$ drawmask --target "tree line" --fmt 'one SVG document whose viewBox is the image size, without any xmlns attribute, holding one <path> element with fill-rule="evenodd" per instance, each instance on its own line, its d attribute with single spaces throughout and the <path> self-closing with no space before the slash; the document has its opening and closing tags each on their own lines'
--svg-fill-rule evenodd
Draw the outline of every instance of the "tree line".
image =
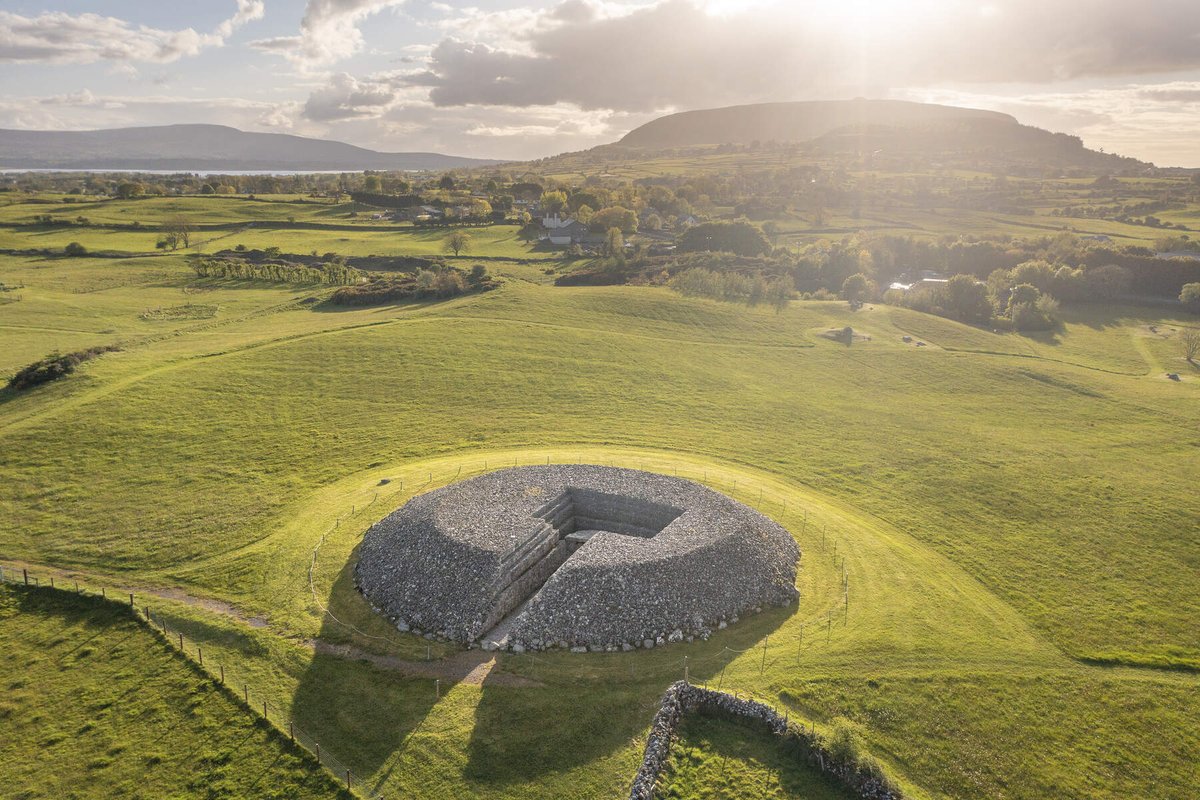
<svg viewBox="0 0 1200 800">
<path fill-rule="evenodd" d="M 785 309 L 795 291 L 789 276 L 767 276 L 762 273 L 746 274 L 730 271 L 715 271 L 698 267 L 684 270 L 673 276 L 668 283 L 669 287 L 687 297 L 703 297 L 730 302 L 744 303 L 752 307 L 762 304 L 769 305 L 777 311 Z"/>
<path fill-rule="evenodd" d="M 192 261 L 191 266 L 199 278 L 230 278 L 242 280 L 253 280 L 291 284 L 317 284 L 351 286 L 363 282 L 363 272 L 338 261 L 333 261 L 315 266 L 285 262 L 270 261 L 266 262 L 252 262 L 241 259 L 223 258 L 205 258 Z"/>
</svg>

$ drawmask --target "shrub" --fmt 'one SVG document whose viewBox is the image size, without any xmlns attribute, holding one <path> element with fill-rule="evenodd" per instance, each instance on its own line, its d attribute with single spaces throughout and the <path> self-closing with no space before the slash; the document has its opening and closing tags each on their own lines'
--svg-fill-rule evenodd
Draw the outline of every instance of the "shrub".
<svg viewBox="0 0 1200 800">
<path fill-rule="evenodd" d="M 1179 296 L 1179 300 L 1192 311 L 1200 314 L 1200 282 L 1188 283 L 1183 286 Z"/>
<path fill-rule="evenodd" d="M 87 249 L 81 243 L 73 241 L 64 247 L 64 254 L 68 256 L 75 257 L 83 256 L 87 255 Z"/>
<path fill-rule="evenodd" d="M 23 368 L 8 380 L 6 389 L 12 391 L 24 391 L 45 383 L 65 377 L 74 372 L 79 364 L 97 357 L 103 353 L 120 350 L 118 346 L 101 346 L 66 354 L 53 353 L 46 357 Z"/>
<path fill-rule="evenodd" d="M 848 765 L 857 765 L 861 758 L 858 736 L 849 720 L 843 717 L 836 717 L 832 723 L 832 728 L 827 743 L 827 748 L 831 756 L 839 762 Z"/>
<path fill-rule="evenodd" d="M 770 251 L 770 245 L 766 237 L 760 229 L 745 220 L 733 222 L 708 222 L 690 228 L 679 237 L 678 248 L 680 252 L 723 251 L 745 256 L 761 255 Z"/>
<path fill-rule="evenodd" d="M 702 268 L 690 268 L 677 273 L 668 283 L 669 287 L 685 296 L 702 297 L 730 302 L 742 302 L 752 306 L 767 302 L 778 311 L 786 307 L 795 291 L 790 276 L 765 276 L 760 272 L 750 276 L 735 272 L 718 272 Z"/>
<path fill-rule="evenodd" d="M 959 274 L 952 277 L 944 284 L 938 287 L 933 293 L 933 301 L 944 310 L 944 315 L 968 323 L 985 323 L 991 318 L 992 308 L 987 292 L 987 286 L 969 275 Z"/>
<path fill-rule="evenodd" d="M 852 308 L 858 308 L 867 297 L 872 293 L 874 288 L 872 283 L 864 274 L 860 272 L 846 278 L 841 287 L 842 297 L 849 303 Z"/>
<path fill-rule="evenodd" d="M 468 283 L 460 271 L 452 268 L 443 268 L 438 270 L 420 269 L 414 277 L 405 276 L 401 277 L 375 278 L 368 282 L 339 289 L 329 299 L 330 304 L 346 306 L 362 306 L 401 302 L 433 297 L 447 298 L 459 295 L 469 290 L 486 290 L 494 287 L 496 282 L 485 275 L 476 283 Z"/>
<path fill-rule="evenodd" d="M 440 298 L 452 297 L 462 293 L 465 289 L 465 284 L 461 273 L 455 270 L 447 270 L 449 269 L 438 272 L 435 279 L 435 292 Z"/>
<path fill-rule="evenodd" d="M 1032 302 L 1025 301 L 1011 305 L 1010 314 L 1012 329 L 1018 331 L 1034 331 L 1051 330 L 1057 325 L 1059 305 L 1057 300 L 1048 295 L 1042 295 Z"/>
<path fill-rule="evenodd" d="M 1012 287 L 1010 292 L 1007 309 L 1011 317 L 1012 311 L 1016 306 L 1032 306 L 1037 302 L 1041 295 L 1038 289 L 1032 285 L 1027 283 L 1023 283 Z"/>
</svg>

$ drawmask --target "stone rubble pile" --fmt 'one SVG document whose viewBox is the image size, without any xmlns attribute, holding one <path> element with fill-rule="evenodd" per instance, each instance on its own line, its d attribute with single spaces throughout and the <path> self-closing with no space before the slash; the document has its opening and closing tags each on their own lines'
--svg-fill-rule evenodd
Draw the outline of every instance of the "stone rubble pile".
<svg viewBox="0 0 1200 800">
<path fill-rule="evenodd" d="M 706 637 L 747 613 L 794 602 L 798 547 L 786 530 L 753 509 L 691 481 L 642 471 L 589 465 L 511 467 L 417 496 L 368 531 L 360 548 L 356 584 L 376 610 L 402 629 L 428 637 L 473 644 L 505 619 L 503 647 L 520 652 L 564 647 L 578 652 L 629 650 Z"/>
</svg>

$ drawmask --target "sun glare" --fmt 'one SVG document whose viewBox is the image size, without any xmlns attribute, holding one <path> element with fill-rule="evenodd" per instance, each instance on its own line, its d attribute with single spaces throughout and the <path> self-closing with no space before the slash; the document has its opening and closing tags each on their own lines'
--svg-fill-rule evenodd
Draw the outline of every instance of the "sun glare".
<svg viewBox="0 0 1200 800">
<path fill-rule="evenodd" d="M 828 2 L 797 2 L 793 0 L 707 0 L 703 4 L 705 11 L 712 16 L 727 17 L 741 16 L 757 12 L 777 15 L 781 25 L 786 25 L 827 31 L 830 35 L 846 38 L 877 39 L 903 36 L 908 30 L 935 22 L 955 5 L 954 0 L 836 0 Z M 995 5 L 984 3 L 979 6 L 980 14 L 996 13 Z"/>
</svg>

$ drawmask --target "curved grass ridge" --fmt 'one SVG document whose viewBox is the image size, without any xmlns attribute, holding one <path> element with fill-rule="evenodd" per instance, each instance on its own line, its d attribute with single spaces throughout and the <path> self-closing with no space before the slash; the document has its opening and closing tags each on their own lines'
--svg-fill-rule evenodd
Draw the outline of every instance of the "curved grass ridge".
<svg viewBox="0 0 1200 800">
<path fill-rule="evenodd" d="M 790 721 L 788 716 L 758 701 L 678 681 L 669 686 L 662 698 L 648 737 L 642 764 L 635 776 L 629 795 L 629 800 L 653 800 L 658 782 L 669 757 L 671 744 L 684 717 L 691 714 L 702 713 L 724 716 L 765 731 L 775 736 L 825 773 L 832 775 L 862 800 L 901 800 L 903 795 L 875 760 L 858 752 L 855 747 L 839 747 L 813 732 Z"/>
</svg>

